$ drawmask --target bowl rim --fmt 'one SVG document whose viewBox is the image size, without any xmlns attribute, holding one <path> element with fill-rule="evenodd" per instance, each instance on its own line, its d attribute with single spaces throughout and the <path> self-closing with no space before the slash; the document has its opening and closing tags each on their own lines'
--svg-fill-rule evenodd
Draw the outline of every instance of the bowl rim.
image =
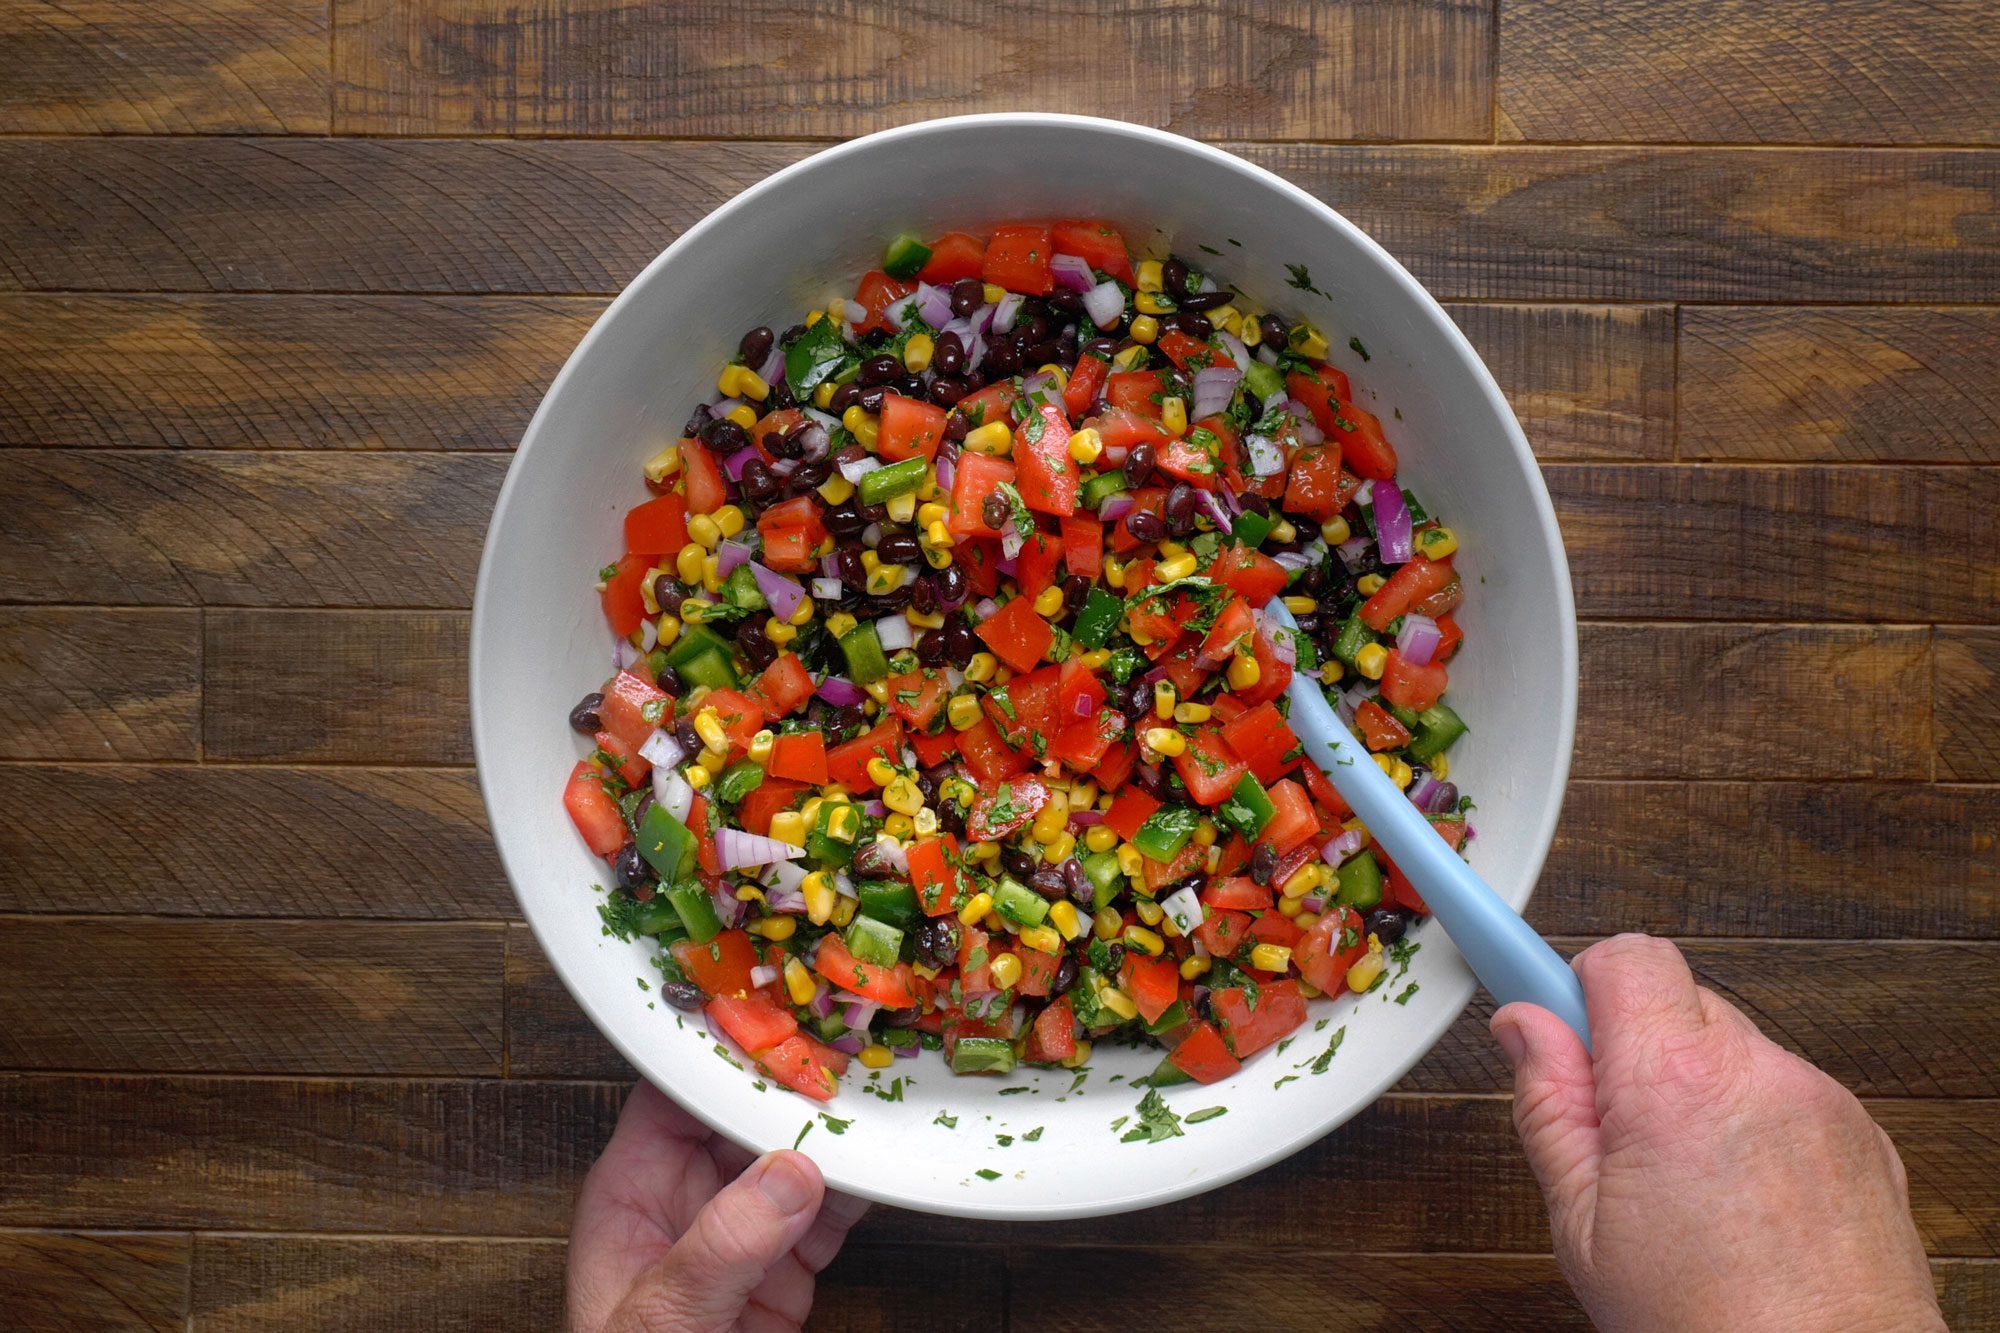
<svg viewBox="0 0 2000 1333">
<path fill-rule="evenodd" d="M 925 119 L 830 145 L 766 176 L 721 204 L 681 234 L 639 271 L 599 315 L 553 379 L 521 437 L 490 517 L 475 586 L 468 644 L 468 700 L 477 779 L 490 824 L 496 806 L 494 748 L 487 742 L 480 644 L 485 636 L 500 528 L 516 498 L 522 470 L 514 464 L 537 442 L 553 404 L 621 309 L 680 251 L 727 224 L 738 211 L 782 190 L 796 176 L 847 156 L 918 136 L 979 128 L 1072 129 L 1148 142 L 1155 147 L 1199 157 L 1302 206 L 1373 258 L 1441 333 L 1501 422 L 1503 440 L 1525 472 L 1540 537 L 1555 573 L 1553 589 L 1561 632 L 1555 646 L 1558 690 L 1556 761 L 1548 775 L 1555 793 L 1526 842 L 1532 853 L 1521 861 L 1529 888 L 1520 907 L 1532 900 L 1554 836 L 1568 782 L 1576 727 L 1579 657 L 1573 588 L 1557 517 L 1538 463 L 1516 417 L 1482 358 L 1436 298 L 1383 246 L 1340 212 L 1279 174 L 1219 147 L 1164 130 L 1110 118 L 1043 112 L 995 112 Z M 865 1178 L 826 1171 L 826 1187 L 889 1206 L 958 1217 L 1010 1221 L 1052 1221 L 1103 1216 L 1176 1202 L 1239 1181 L 1308 1147 L 1376 1102 L 1425 1056 L 1468 1006 L 1479 984 L 1466 972 L 1453 979 L 1454 997 L 1355 1102 L 1356 1110 L 1327 1124 L 1312 1123 L 1218 1170 L 1121 1198 L 1073 1203 L 1020 1205 L 986 1204 L 970 1198 L 949 1208 L 880 1188 Z M 626 1042 L 555 961 L 495 827 L 492 835 L 504 872 L 533 934 L 569 995 L 639 1076 L 665 1092 L 670 1085 Z M 683 1107 L 715 1132 L 739 1144 L 731 1130 L 692 1105 Z"/>
</svg>

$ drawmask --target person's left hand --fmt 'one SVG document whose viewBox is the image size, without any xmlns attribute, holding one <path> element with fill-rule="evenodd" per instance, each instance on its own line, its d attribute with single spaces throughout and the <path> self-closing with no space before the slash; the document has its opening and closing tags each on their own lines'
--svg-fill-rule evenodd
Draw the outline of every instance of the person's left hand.
<svg viewBox="0 0 2000 1333">
<path fill-rule="evenodd" d="M 798 1329 L 811 1309 L 816 1274 L 835 1257 L 849 1229 L 867 1209 L 865 1202 L 827 1191 L 817 1167 L 801 1153 L 781 1150 L 759 1159 L 711 1131 L 642 1079 L 628 1098 L 612 1137 L 584 1183 L 570 1234 L 567 1278 L 568 1324 L 573 1333 L 637 1333 Z"/>
</svg>

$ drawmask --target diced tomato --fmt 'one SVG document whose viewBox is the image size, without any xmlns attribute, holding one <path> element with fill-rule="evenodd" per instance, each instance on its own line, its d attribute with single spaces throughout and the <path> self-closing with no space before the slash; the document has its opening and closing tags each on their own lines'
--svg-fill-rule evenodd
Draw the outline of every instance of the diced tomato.
<svg viewBox="0 0 2000 1333">
<path fill-rule="evenodd" d="M 825 1049 L 803 1034 L 796 1034 L 777 1046 L 753 1055 L 758 1068 L 774 1081 L 791 1090 L 816 1100 L 831 1101 L 837 1089 L 836 1071 L 824 1060 Z"/>
<path fill-rule="evenodd" d="M 1053 256 L 1050 228 L 1045 225 L 1011 224 L 996 227 L 988 243 L 982 266 L 982 278 L 1009 291 L 1038 296 L 1050 295 L 1054 286 L 1050 263 Z"/>
<path fill-rule="evenodd" d="M 1223 910 L 1207 910 L 1203 923 L 1195 930 L 1195 936 L 1213 956 L 1231 958 L 1247 939 L 1251 918 L 1245 913 Z"/>
<path fill-rule="evenodd" d="M 1204 806 L 1217 806 L 1231 794 L 1248 767 L 1239 759 L 1216 729 L 1204 727 L 1187 736 L 1185 750 L 1172 761 L 1194 802 Z"/>
<path fill-rule="evenodd" d="M 980 276 L 986 247 L 982 240 L 964 232 L 948 232 L 930 243 L 931 255 L 917 275 L 922 282 L 940 285 L 949 284 L 964 278 Z"/>
<path fill-rule="evenodd" d="M 1167 1057 L 1171 1063 L 1198 1082 L 1208 1084 L 1219 1082 L 1237 1072 L 1241 1067 L 1240 1062 L 1229 1050 L 1220 1033 L 1211 1023 L 1196 1019 L 1188 1033 Z"/>
<path fill-rule="evenodd" d="M 1263 831 L 1260 840 L 1267 842 L 1282 856 L 1300 845 L 1317 831 L 1318 823 L 1304 789 L 1287 777 L 1272 784 L 1267 790 L 1276 812 Z"/>
<path fill-rule="evenodd" d="M 1160 416 L 1166 383 L 1158 372 L 1147 370 L 1114 372 L 1108 375 L 1105 388 L 1106 401 L 1113 407 L 1132 413 L 1156 419 Z"/>
<path fill-rule="evenodd" d="M 942 1030 L 943 1046 L 947 1063 L 951 1059 L 959 1041 L 966 1038 L 985 1037 L 1009 1038 L 1012 1034 L 1011 1018 L 1004 1013 L 994 1020 L 968 1018 L 960 1013 L 953 1012 L 946 1015 Z M 991 990 L 990 981 L 985 989 Z"/>
<path fill-rule="evenodd" d="M 988 386 L 962 398 L 953 410 L 965 418 L 969 427 L 975 428 L 1002 420 L 1012 426 L 1014 411 L 1021 398 L 1014 379 L 1009 378 Z"/>
<path fill-rule="evenodd" d="M 933 733 L 910 731 L 905 734 L 905 742 L 916 756 L 919 764 L 926 768 L 934 767 L 955 755 L 957 750 L 957 734 L 946 726 Z"/>
<path fill-rule="evenodd" d="M 830 536 L 822 521 L 814 496 L 802 495 L 775 505 L 765 511 L 758 519 L 758 529 L 764 545 L 763 563 L 773 570 L 791 573 L 814 572 L 819 567 L 818 548 Z"/>
<path fill-rule="evenodd" d="M 1122 739 L 1114 739 L 1102 756 L 1092 774 L 1098 782 L 1101 790 L 1120 790 L 1136 767 L 1137 759 L 1137 741 L 1129 736 Z"/>
<path fill-rule="evenodd" d="M 678 940 L 669 948 L 672 956 L 690 981 L 711 997 L 740 997 L 749 995 L 754 989 L 751 975 L 758 962 L 758 955 L 751 938 L 743 929 L 724 930 L 705 945 L 686 939 Z"/>
<path fill-rule="evenodd" d="M 887 307 L 917 289 L 914 282 L 892 278 L 881 270 L 871 270 L 864 274 L 858 286 L 855 301 L 867 311 L 864 319 L 856 322 L 857 335 L 865 335 L 871 332 L 895 333 L 895 328 L 883 314 Z"/>
<path fill-rule="evenodd" d="M 1442 816 L 1429 816 L 1429 822 L 1432 827 L 1449 846 L 1456 850 L 1461 848 L 1467 832 L 1467 824 L 1462 815 Z"/>
<path fill-rule="evenodd" d="M 981 597 L 991 597 L 997 593 L 1000 581 L 999 564 L 1001 556 L 1000 542 L 996 538 L 982 537 L 962 537 L 953 549 L 956 564 L 965 571 L 969 585 L 975 595 Z"/>
<path fill-rule="evenodd" d="M 743 799 L 738 810 L 738 820 L 746 831 L 768 837 L 772 816 L 789 808 L 807 788 L 807 782 L 787 779 L 775 775 L 776 751 L 774 747 L 773 770 L 767 770 L 767 777 Z M 813 786 L 826 783 L 823 749 L 820 754 L 819 777 L 813 781 Z M 805 770 L 803 765 L 794 765 L 789 770 L 794 773 Z M 813 735 L 810 740 L 821 741 L 821 737 Z"/>
<path fill-rule="evenodd" d="M 1396 570 L 1380 588 L 1362 604 L 1359 613 L 1364 623 L 1378 632 L 1385 632 L 1392 621 L 1410 611 L 1411 604 L 1444 588 L 1456 576 L 1450 560 L 1432 561 L 1420 554 Z"/>
<path fill-rule="evenodd" d="M 1411 734 L 1401 723 L 1378 704 L 1371 700 L 1360 704 L 1355 713 L 1355 720 L 1369 749 L 1378 753 L 1398 749 L 1410 742 Z"/>
<path fill-rule="evenodd" d="M 1142 856 L 1142 885 L 1149 894 L 1155 894 L 1202 869 L 1206 860 L 1206 848 L 1190 840 L 1170 861 L 1164 863 Z"/>
<path fill-rule="evenodd" d="M 1081 353 L 1067 380 L 1063 392 L 1063 404 L 1070 418 L 1079 418 L 1091 407 L 1108 374 L 1108 362 L 1097 356 L 1086 353 Z"/>
<path fill-rule="evenodd" d="M 1463 580 L 1456 575 L 1436 592 L 1417 600 L 1410 609 L 1414 612 L 1440 620 L 1455 611 L 1463 601 L 1464 589 Z"/>
<path fill-rule="evenodd" d="M 750 693 L 771 719 L 785 716 L 804 707 L 813 697 L 815 686 L 810 673 L 796 653 L 782 652 L 759 676 Z"/>
<path fill-rule="evenodd" d="M 1160 802 L 1137 787 L 1126 787 L 1120 791 L 1104 817 L 1103 824 L 1125 841 L 1131 840 L 1143 824 L 1162 807 Z"/>
<path fill-rule="evenodd" d="M 1213 874 L 1217 877 L 1232 876 L 1246 868 L 1251 858 L 1250 847 L 1240 835 L 1231 834 L 1221 846 L 1221 851 Z"/>
<path fill-rule="evenodd" d="M 745 997 L 719 996 L 708 1001 L 704 1008 L 708 1018 L 745 1052 L 763 1051 L 778 1045 L 799 1031 L 799 1026 L 794 1014 L 759 993 Z"/>
<path fill-rule="evenodd" d="M 1162 667 L 1180 699 L 1188 699 L 1199 693 L 1212 673 L 1211 667 L 1196 659 L 1201 647 L 1190 637 L 1185 637 L 1174 655 L 1161 663 Z"/>
<path fill-rule="evenodd" d="M 889 677 L 885 684 L 889 692 L 888 707 L 914 730 L 921 731 L 928 727 L 943 706 L 951 687 L 940 672 L 919 669 L 903 674 Z"/>
<path fill-rule="evenodd" d="M 1038 530 L 1024 536 L 1023 544 L 1017 557 L 1015 578 L 1021 593 L 1030 600 L 1056 581 L 1056 573 L 1062 562 L 1064 549 L 1060 538 L 1054 534 Z"/>
<path fill-rule="evenodd" d="M 1303 935 L 1302 930 L 1290 919 L 1274 911 L 1265 913 L 1254 918 L 1249 931 L 1251 939 L 1256 943 L 1276 945 L 1289 950 L 1295 946 Z"/>
<path fill-rule="evenodd" d="M 697 863 L 700 869 L 708 875 L 717 875 L 721 871 L 713 834 L 712 806 L 704 793 L 697 792 L 693 798 L 686 824 L 695 837 Z"/>
<path fill-rule="evenodd" d="M 1069 453 L 1070 425 L 1062 409 L 1050 403 L 1036 408 L 1016 431 L 1013 456 L 1017 472 L 1017 485 L 1023 500 L 1030 510 L 1061 516 L 1074 513 L 1080 485 L 1080 466 Z"/>
<path fill-rule="evenodd" d="M 678 552 L 688 541 L 686 522 L 687 507 L 685 499 L 677 494 L 666 494 L 642 503 L 628 512 L 624 521 L 626 547 L 629 552 L 650 556 L 671 555 Z"/>
<path fill-rule="evenodd" d="M 1253 610 L 1260 608 L 1283 590 L 1289 576 L 1283 566 L 1261 552 L 1248 549 L 1239 543 L 1231 543 L 1218 552 L 1209 572 L 1212 580 L 1226 585 L 1243 597 Z"/>
<path fill-rule="evenodd" d="M 1400 868 L 1378 846 L 1376 850 L 1385 878 L 1384 892 L 1386 901 L 1420 915 L 1429 915 L 1427 904 Z"/>
<path fill-rule="evenodd" d="M 1031 757 L 1009 747 L 988 718 L 982 717 L 973 727 L 958 733 L 959 752 L 980 785 L 994 784 L 1025 770 L 1031 765 Z"/>
<path fill-rule="evenodd" d="M 1173 651 L 1183 634 L 1183 622 L 1174 603 L 1165 597 L 1147 599 L 1127 612 L 1126 625 L 1132 633 L 1146 641 L 1144 646 L 1148 657 L 1157 660 Z"/>
<path fill-rule="evenodd" d="M 827 757 L 827 769 L 830 779 L 847 787 L 850 792 L 860 792 L 874 789 L 878 785 L 866 771 L 868 760 L 881 757 L 899 765 L 901 761 L 902 727 L 900 720 L 892 717 L 883 721 L 871 730 L 854 739 L 831 749 Z"/>
<path fill-rule="evenodd" d="M 606 685 L 598 712 L 603 728 L 619 738 L 631 750 L 635 752 L 642 747 L 653 731 L 671 717 L 669 696 L 627 670 L 620 672 Z"/>
<path fill-rule="evenodd" d="M 1104 548 L 1104 528 L 1100 520 L 1084 510 L 1061 518 L 1061 536 L 1064 565 L 1069 574 L 1096 580 L 1102 572 Z"/>
<path fill-rule="evenodd" d="M 1289 511 L 1308 515 L 1322 521 L 1338 516 L 1352 492 L 1343 486 L 1342 453 L 1337 445 L 1327 444 L 1303 449 L 1291 460 L 1283 507 Z"/>
<path fill-rule="evenodd" d="M 1102 441 L 1107 450 L 1124 450 L 1143 442 L 1160 443 L 1170 438 L 1160 423 L 1150 416 L 1111 405 L 1084 423 L 1098 430 Z"/>
<path fill-rule="evenodd" d="M 947 415 L 942 407 L 893 393 L 884 393 L 880 410 L 877 451 L 882 458 L 892 462 L 920 456 L 928 461 L 934 458 L 945 432 Z"/>
<path fill-rule="evenodd" d="M 1361 918 L 1352 908 L 1337 908 L 1326 913 L 1305 935 L 1294 949 L 1293 961 L 1301 976 L 1310 984 L 1332 997 L 1344 990 L 1346 971 L 1368 951 Z"/>
<path fill-rule="evenodd" d="M 1036 613 L 1030 598 L 1017 597 L 983 620 L 976 628 L 976 633 L 1002 661 L 1015 671 L 1024 672 L 1031 670 L 1039 663 L 1054 639 L 1049 622 Z"/>
<path fill-rule="evenodd" d="M 823 786 L 830 780 L 827 752 L 824 735 L 818 732 L 776 735 L 766 772 L 772 777 Z"/>
<path fill-rule="evenodd" d="M 1199 654 L 1202 659 L 1211 663 L 1222 662 L 1229 657 L 1241 641 L 1254 632 L 1254 619 L 1248 604 L 1240 598 L 1234 598 L 1217 618 L 1200 646 Z"/>
<path fill-rule="evenodd" d="M 628 553 L 618 561 L 610 577 L 606 579 L 600 595 L 602 608 L 613 633 L 623 639 L 638 630 L 645 616 L 642 587 L 645 575 L 654 563 L 648 556 Z"/>
<path fill-rule="evenodd" d="M 689 514 L 707 514 L 721 508 L 727 501 L 727 489 L 720 462 L 713 452 L 698 440 L 684 439 L 680 446 L 683 486 Z"/>
<path fill-rule="evenodd" d="M 1054 981 L 1062 962 L 1062 954 L 1042 951 L 1016 942 L 1012 949 L 1021 965 L 1022 972 L 1015 988 L 1020 995 L 1032 997 L 1046 997 L 1052 991 Z"/>
<path fill-rule="evenodd" d="M 749 433 L 752 441 L 767 462 L 775 461 L 776 455 L 771 452 L 769 445 L 772 437 L 784 433 L 805 419 L 803 411 L 795 407 L 770 411 L 753 423 Z"/>
<path fill-rule="evenodd" d="M 1298 757 L 1299 741 L 1274 703 L 1266 702 L 1242 713 L 1222 727 L 1222 735 L 1235 753 L 1246 762 L 1254 776 L 1267 786 L 1277 781 Z"/>
<path fill-rule="evenodd" d="M 889 1008 L 907 1008 L 916 1006 L 917 998 L 913 987 L 914 975 L 908 964 L 898 963 L 891 967 L 861 962 L 852 955 L 839 935 L 830 933 L 822 939 L 812 967 L 836 987 L 875 1001 Z"/>
<path fill-rule="evenodd" d="M 1124 727 L 1123 719 L 1115 710 L 1101 709 L 1093 715 L 1063 727 L 1049 746 L 1047 757 L 1061 762 L 1074 772 L 1097 778 L 1106 789 L 1115 787 L 1123 780 L 1122 775 L 1115 780 L 1100 770 L 1106 755 Z"/>
<path fill-rule="evenodd" d="M 1308 369 L 1290 371 L 1285 378 L 1286 396 L 1307 406 L 1318 429 L 1324 433 L 1332 430 L 1334 417 L 1340 404 L 1352 400 L 1348 378 L 1341 372 L 1323 363 L 1313 361 Z"/>
<path fill-rule="evenodd" d="M 1266 911 L 1274 906 L 1275 900 L 1272 888 L 1259 885 L 1247 876 L 1236 876 L 1224 879 L 1211 879 L 1200 895 L 1202 903 L 1218 909 L 1249 912 Z"/>
<path fill-rule="evenodd" d="M 1398 461 L 1394 447 L 1386 440 L 1380 421 L 1375 415 L 1349 403 L 1332 421 L 1327 431 L 1328 440 L 1338 443 L 1348 468 L 1364 480 L 1392 480 L 1396 474 Z"/>
<path fill-rule="evenodd" d="M 1001 951 L 990 944 L 991 937 L 980 926 L 960 924 L 958 962 L 962 992 L 968 994 L 988 992 L 998 989 L 993 982 L 990 971 L 991 959 Z"/>
<path fill-rule="evenodd" d="M 590 763 L 580 760 L 573 769 L 563 793 L 564 806 L 590 850 L 596 855 L 608 856 L 618 851 L 626 839 L 626 832 L 617 802 L 603 789 L 603 780 Z"/>
<path fill-rule="evenodd" d="M 1345 820 L 1353 814 L 1351 808 L 1331 781 L 1317 765 L 1309 763 L 1298 766 L 1307 788 L 1315 803 L 1330 813 L 1335 820 Z"/>
<path fill-rule="evenodd" d="M 1419 666 L 1408 661 L 1399 650 L 1392 648 L 1388 654 L 1380 687 L 1381 696 L 1391 704 L 1412 711 L 1421 712 L 1434 706 L 1447 688 L 1449 674 L 1442 665 Z"/>
<path fill-rule="evenodd" d="M 1222 463 L 1218 440 L 1209 432 L 1207 437 L 1215 448 L 1213 453 L 1202 446 L 1201 438 L 1192 434 L 1170 439 L 1159 447 L 1156 462 L 1161 470 L 1200 489 L 1212 490 L 1218 487 Z"/>
<path fill-rule="evenodd" d="M 926 915 L 941 916 L 956 910 L 970 896 L 956 838 L 949 833 L 913 842 L 906 853 L 910 878 Z"/>
<path fill-rule="evenodd" d="M 1143 1018 L 1149 1023 L 1155 1021 L 1178 1000 L 1179 980 L 1177 964 L 1173 959 L 1165 957 L 1149 958 L 1129 950 L 1120 971 L 1120 986 L 1133 1001 Z"/>
<path fill-rule="evenodd" d="M 1245 989 L 1238 987 L 1219 988 L 1211 994 L 1211 1004 L 1231 1050 L 1240 1060 L 1273 1044 L 1300 1026 L 1306 1017 L 1306 1003 L 1294 981 L 1278 980 L 1260 984 L 1254 1008 Z"/>
<path fill-rule="evenodd" d="M 970 452 L 960 455 L 953 480 L 951 512 L 947 526 L 953 534 L 997 536 L 999 530 L 985 523 L 984 502 L 1000 485 L 1015 482 L 1017 471 L 1014 463 L 1006 459 Z"/>
<path fill-rule="evenodd" d="M 1016 677 L 986 695 L 983 701 L 984 711 L 1007 744 L 1017 749 L 1031 749 L 1037 736 L 1046 737 L 1054 733 L 1058 725 L 1060 667 L 1049 665 Z"/>
<path fill-rule="evenodd" d="M 1075 1018 L 1069 997 L 1064 996 L 1044 1008 L 1037 1016 L 1029 1032 L 1024 1058 L 1030 1063 L 1057 1064 L 1072 1057 L 1075 1052 Z"/>
<path fill-rule="evenodd" d="M 1445 614 L 1436 618 L 1441 634 L 1440 641 L 1433 657 L 1434 664 L 1442 665 L 1450 660 L 1458 650 L 1464 639 L 1464 632 L 1451 615 Z"/>
<path fill-rule="evenodd" d="M 1105 688 L 1091 668 L 1084 664 L 1081 657 L 1073 657 L 1059 668 L 1057 699 L 1055 714 L 1061 725 L 1067 725 L 1096 713 L 1108 696 Z"/>
<path fill-rule="evenodd" d="M 1204 340 L 1175 329 L 1159 335 L 1156 347 L 1177 366 L 1191 373 L 1215 365 L 1220 354 Z"/>
<path fill-rule="evenodd" d="M 1049 801 L 1050 793 L 1043 783 L 1032 777 L 1003 782 L 991 791 L 983 792 L 975 801 L 965 823 L 967 837 L 974 841 L 1000 841 L 1024 829 Z"/>
<path fill-rule="evenodd" d="M 1050 232 L 1054 253 L 1075 255 L 1085 260 L 1093 268 L 1130 285 L 1134 281 L 1132 268 L 1122 233 L 1107 221 L 1070 219 L 1056 222 Z"/>
<path fill-rule="evenodd" d="M 701 699 L 702 710 L 714 709 L 733 750 L 747 750 L 752 739 L 763 726 L 765 719 L 764 711 L 757 702 L 744 694 L 728 689 L 714 689 Z"/>
<path fill-rule="evenodd" d="M 609 731 L 601 730 L 595 734 L 594 741 L 599 751 L 611 759 L 619 778 L 629 787 L 636 787 L 647 779 L 652 769 L 651 763 Z"/>
</svg>

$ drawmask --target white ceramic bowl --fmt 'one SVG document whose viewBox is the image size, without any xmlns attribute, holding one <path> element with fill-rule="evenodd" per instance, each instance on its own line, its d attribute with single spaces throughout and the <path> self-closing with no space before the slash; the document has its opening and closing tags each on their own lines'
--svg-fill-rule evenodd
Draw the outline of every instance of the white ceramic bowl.
<svg viewBox="0 0 2000 1333">
<path fill-rule="evenodd" d="M 503 860 L 536 937 L 582 1008 L 639 1070 L 712 1127 L 756 1151 L 791 1145 L 819 1107 L 725 1065 L 697 1019 L 685 1023 L 634 978 L 654 977 L 643 948 L 601 935 L 591 886 L 607 877 L 568 824 L 558 793 L 580 750 L 565 714 L 607 675 L 611 647 L 591 586 L 598 568 L 620 555 L 620 516 L 644 497 L 639 464 L 677 433 L 746 327 L 783 326 L 850 287 L 897 231 L 981 230 L 1007 218 L 1087 215 L 1115 219 L 1135 249 L 1173 248 L 1199 262 L 1213 249 L 1218 275 L 1268 307 L 1317 321 L 1400 452 L 1404 482 L 1461 534 L 1467 646 L 1453 667 L 1452 699 L 1473 730 L 1452 752 L 1452 778 L 1478 801 L 1472 861 L 1510 903 L 1526 904 L 1554 832 L 1574 734 L 1576 655 L 1572 595 L 1554 513 L 1522 433 L 1486 369 L 1441 309 L 1394 259 L 1339 214 L 1279 177 L 1207 145 L 1127 123 L 1055 115 L 1005 114 L 928 121 L 835 146 L 747 190 L 675 241 L 632 282 L 580 344 L 533 418 L 496 506 L 478 583 L 471 649 L 472 720 L 482 786 Z M 1169 1089 L 1175 1109 L 1230 1108 L 1165 1142 L 1122 1144 L 1110 1126 L 1139 1100 L 1129 1082 L 1158 1060 L 1157 1053 L 1101 1050 L 1079 1092 L 1067 1071 L 1022 1071 L 1002 1079 L 953 1077 L 935 1054 L 896 1063 L 903 1100 L 887 1102 L 863 1091 L 858 1064 L 829 1111 L 852 1123 L 838 1136 L 820 1122 L 804 1143 L 834 1187 L 878 1201 L 948 1214 L 1032 1220 L 1105 1214 L 1166 1202 L 1218 1186 L 1291 1154 L 1370 1105 L 1427 1051 L 1468 1002 L 1474 982 L 1434 922 L 1409 973 L 1422 987 L 1405 1006 L 1375 996 L 1314 1004 L 1328 1029 L 1305 1028 L 1287 1054 L 1262 1053 L 1226 1084 Z M 1322 1076 L 1303 1070 L 1339 1025 L 1346 1040 Z M 1303 263 L 1328 299 L 1287 287 L 1287 263 Z M 1347 345 L 1357 335 L 1373 356 L 1366 364 Z"/>
</svg>

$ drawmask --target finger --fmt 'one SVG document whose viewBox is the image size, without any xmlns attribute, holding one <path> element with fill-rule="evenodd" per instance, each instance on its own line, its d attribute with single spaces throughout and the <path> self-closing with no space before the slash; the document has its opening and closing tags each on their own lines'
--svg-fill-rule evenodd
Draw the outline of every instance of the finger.
<svg viewBox="0 0 2000 1333">
<path fill-rule="evenodd" d="M 1679 950 L 1670 942 L 1645 935 L 1626 934 L 1592 945 L 1575 958 L 1574 967 L 1583 986 L 1597 1063 L 1621 1063 L 1638 1047 L 1653 1047 L 1663 1039 L 1698 1031 L 1704 1024 L 1703 1009 L 1693 976 Z"/>
<path fill-rule="evenodd" d="M 1515 1073 L 1513 1120 L 1549 1209 L 1559 1253 L 1579 1257 L 1588 1255 L 1602 1150 L 1594 1074 L 1590 1055 L 1574 1031 L 1547 1009 L 1516 1002 L 1497 1011 L 1490 1026 Z"/>
<path fill-rule="evenodd" d="M 786 1259 L 814 1221 L 825 1189 L 817 1168 L 801 1153 L 785 1151 L 766 1155 L 713 1197 L 644 1286 L 649 1288 L 647 1304 L 674 1314 L 680 1327 L 726 1328 L 742 1315 L 751 1293 L 759 1288 L 774 1265 Z"/>
<path fill-rule="evenodd" d="M 851 1229 L 866 1213 L 870 1205 L 867 1201 L 834 1191 L 828 1191 L 817 1219 L 794 1250 L 800 1260 L 813 1274 L 823 1270 L 836 1256 Z"/>
</svg>

